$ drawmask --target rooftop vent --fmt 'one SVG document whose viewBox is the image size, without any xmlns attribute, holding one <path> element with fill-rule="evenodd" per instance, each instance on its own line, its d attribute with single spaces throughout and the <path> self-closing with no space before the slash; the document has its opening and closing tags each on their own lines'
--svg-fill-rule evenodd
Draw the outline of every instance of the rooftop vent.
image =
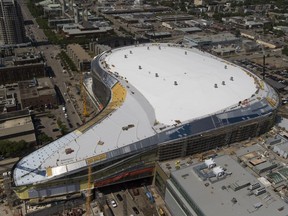
<svg viewBox="0 0 288 216">
<path fill-rule="evenodd" d="M 130 54 L 133 54 L 131 50 L 130 49 Z"/>
<path fill-rule="evenodd" d="M 148 46 L 147 49 L 148 50 L 151 48 Z"/>
<path fill-rule="evenodd" d="M 155 73 L 155 77 L 159 77 L 158 73 Z"/>
<path fill-rule="evenodd" d="M 161 46 L 157 47 L 160 49 L 158 50 L 161 50 Z"/>
<path fill-rule="evenodd" d="M 232 75 L 230 78 L 231 81 L 234 81 L 234 79 Z"/>
<path fill-rule="evenodd" d="M 253 205 L 255 209 L 259 209 L 263 204 L 260 202 L 258 203 L 257 203 Z"/>
<path fill-rule="evenodd" d="M 257 183 L 252 184 L 249 186 L 249 190 L 254 190 L 260 187 L 260 185 L 257 181 Z"/>
<path fill-rule="evenodd" d="M 237 203 L 237 200 L 234 196 L 231 200 L 232 203 L 235 204 Z"/>
<path fill-rule="evenodd" d="M 218 86 L 215 82 L 214 87 L 214 88 L 218 88 Z"/>
<path fill-rule="evenodd" d="M 174 85 L 177 86 L 178 85 L 177 81 L 174 81 Z"/>
<path fill-rule="evenodd" d="M 187 51 L 185 51 L 185 55 L 187 55 Z"/>
<path fill-rule="evenodd" d="M 180 124 L 182 122 L 179 120 L 175 120 L 175 123 Z"/>
<path fill-rule="evenodd" d="M 104 142 L 100 140 L 98 141 L 98 145 L 104 145 Z"/>
<path fill-rule="evenodd" d="M 65 149 L 65 153 L 68 154 L 70 154 L 74 152 L 74 150 L 70 148 L 66 148 L 68 149 Z"/>
<path fill-rule="evenodd" d="M 263 186 L 262 188 L 256 189 L 254 192 L 255 196 L 258 196 L 266 192 L 266 190 Z"/>
<path fill-rule="evenodd" d="M 222 169 L 219 165 L 218 167 L 214 167 L 213 169 L 213 173 L 218 177 L 220 177 L 224 176 L 225 172 L 224 173 L 223 167 Z"/>
<path fill-rule="evenodd" d="M 210 169 L 214 168 L 215 166 L 216 168 L 216 164 L 215 161 L 211 158 L 204 161 L 204 162 L 206 166 Z"/>
<path fill-rule="evenodd" d="M 186 179 L 187 176 L 188 178 L 189 174 L 187 172 L 185 175 L 184 173 L 181 177 L 185 179 Z"/>
<path fill-rule="evenodd" d="M 225 81 L 222 81 L 222 85 L 225 85 Z"/>
<path fill-rule="evenodd" d="M 224 68 L 227 69 L 227 65 L 225 65 Z"/>
<path fill-rule="evenodd" d="M 140 71 L 142 68 L 140 64 L 139 67 Z"/>
<path fill-rule="evenodd" d="M 130 124 L 121 128 L 123 129 L 121 130 L 129 130 L 129 129 L 134 127 L 134 124 Z"/>
<path fill-rule="evenodd" d="M 283 206 L 279 208 L 278 207 L 278 211 L 283 211 L 284 210 L 284 206 Z"/>
<path fill-rule="evenodd" d="M 124 58 L 127 58 L 127 55 L 124 55 Z"/>
</svg>

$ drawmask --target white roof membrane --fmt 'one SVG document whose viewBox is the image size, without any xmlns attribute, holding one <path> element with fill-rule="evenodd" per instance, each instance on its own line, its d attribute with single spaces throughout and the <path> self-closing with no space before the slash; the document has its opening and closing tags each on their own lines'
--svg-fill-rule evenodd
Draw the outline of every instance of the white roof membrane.
<svg viewBox="0 0 288 216">
<path fill-rule="evenodd" d="M 104 59 L 108 64 L 111 72 L 117 72 L 124 77 L 138 89 L 151 104 L 155 108 L 156 118 L 159 122 L 170 125 L 174 124 L 176 120 L 184 121 L 216 112 L 237 103 L 242 100 L 249 98 L 255 93 L 256 89 L 253 78 L 249 76 L 240 68 L 223 61 L 213 56 L 195 49 L 185 49 L 180 47 L 168 46 L 147 46 L 139 45 L 115 50 Z M 214 88 L 216 83 L 219 88 Z M 225 85 L 221 84 L 224 80 Z"/>
</svg>

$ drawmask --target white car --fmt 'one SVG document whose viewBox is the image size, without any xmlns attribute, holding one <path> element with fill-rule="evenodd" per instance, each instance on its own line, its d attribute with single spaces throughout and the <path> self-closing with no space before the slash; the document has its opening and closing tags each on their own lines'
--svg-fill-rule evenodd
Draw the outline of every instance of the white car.
<svg viewBox="0 0 288 216">
<path fill-rule="evenodd" d="M 115 208 L 117 207 L 117 204 L 115 200 L 113 199 L 112 198 L 111 203 L 112 207 Z"/>
</svg>

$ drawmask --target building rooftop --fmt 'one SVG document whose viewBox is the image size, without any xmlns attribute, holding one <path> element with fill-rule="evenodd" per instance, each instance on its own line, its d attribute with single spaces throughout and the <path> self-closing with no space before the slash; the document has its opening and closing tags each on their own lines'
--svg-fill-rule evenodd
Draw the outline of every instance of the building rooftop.
<svg viewBox="0 0 288 216">
<path fill-rule="evenodd" d="M 210 43 L 215 44 L 223 42 L 230 42 L 239 41 L 241 40 L 234 35 L 230 33 L 226 32 L 222 33 L 219 33 L 214 35 L 208 34 L 198 34 L 186 35 L 185 38 L 194 41 L 192 42 L 201 43 Z"/>
<path fill-rule="evenodd" d="M 140 91 L 153 107 L 156 113 L 156 117 L 159 122 L 170 125 L 174 124 L 176 120 L 183 121 L 199 117 L 216 112 L 251 97 L 256 92 L 256 88 L 253 77 L 249 76 L 240 68 L 206 53 L 201 52 L 196 49 L 184 49 L 179 47 L 167 46 L 141 46 L 137 47 L 129 47 L 116 50 L 108 56 L 105 60 L 111 72 L 116 72 L 120 74 L 124 77 Z M 219 88 L 214 88 L 216 84 Z M 245 89 L 241 87 L 245 85 Z M 174 66 L 177 62 L 177 67 Z M 230 80 L 233 76 L 233 81 Z"/>
<path fill-rule="evenodd" d="M 70 44 L 66 47 L 69 49 L 73 50 L 73 51 L 77 57 L 81 60 L 85 60 L 90 61 L 92 59 L 90 55 L 78 44 Z"/>
<path fill-rule="evenodd" d="M 49 78 L 45 77 L 46 78 L 39 78 L 27 81 L 20 81 L 19 84 L 19 88 L 20 96 L 22 100 L 27 98 L 38 97 L 42 95 L 46 95 L 55 94 L 55 92 L 54 87 Z"/>
<path fill-rule="evenodd" d="M 217 167 L 222 167 L 215 170 L 215 168 L 211 169 L 205 168 L 205 163 L 194 165 L 172 172 L 172 181 L 176 182 L 179 187 L 184 191 L 186 196 L 194 202 L 198 208 L 202 211 L 204 215 L 238 216 L 249 215 L 253 216 L 274 215 L 274 216 L 287 215 L 287 204 L 282 200 L 276 196 L 268 187 L 263 194 L 256 194 L 257 189 L 252 190 L 249 190 L 249 186 L 258 183 L 260 187 L 258 189 L 264 187 L 256 178 L 242 167 L 229 156 L 221 156 L 214 159 Z M 207 175 L 214 176 L 224 169 L 225 174 L 219 178 L 215 177 L 207 178 L 207 180 L 202 180 L 202 175 L 209 174 Z M 171 179 L 167 181 L 171 183 Z M 194 170 L 201 170 L 198 172 Z"/>
<path fill-rule="evenodd" d="M 17 141 L 24 140 L 27 142 L 35 142 L 36 140 L 35 134 L 34 131 L 34 126 L 32 121 L 31 116 L 24 116 L 26 117 L 22 117 L 11 119 L 4 120 L 6 119 L 1 120 L 0 125 L 0 139 L 8 139 L 12 141 Z"/>
<path fill-rule="evenodd" d="M 273 89 L 247 71 L 221 59 L 198 50 L 179 46 L 174 44 L 145 44 L 138 46 L 130 46 L 108 51 L 94 58 L 91 63 L 92 73 L 100 77 L 105 85 L 110 89 L 111 97 L 109 102 L 99 115 L 85 125 L 21 159 L 13 171 L 14 181 L 17 186 L 32 184 L 54 179 L 80 169 L 84 169 L 90 164 L 95 164 L 110 161 L 119 156 L 133 154 L 142 150 L 156 148 L 158 144 L 185 136 L 190 136 L 253 118 L 268 114 L 277 107 L 278 98 Z M 91 97 L 94 97 L 92 86 L 92 79 L 88 79 L 84 81 Z M 241 105 L 238 100 L 244 100 Z"/>
<path fill-rule="evenodd" d="M 83 26 L 79 24 L 71 23 L 67 24 L 63 24 L 62 27 L 62 31 L 69 36 L 73 36 L 89 34 L 105 33 L 112 30 L 113 28 L 109 26 L 101 27 L 95 27 L 91 29 L 92 28 L 87 29 L 83 28 Z"/>
<path fill-rule="evenodd" d="M 288 142 L 284 142 L 286 143 L 278 144 L 276 146 L 283 151 L 288 152 Z"/>
</svg>

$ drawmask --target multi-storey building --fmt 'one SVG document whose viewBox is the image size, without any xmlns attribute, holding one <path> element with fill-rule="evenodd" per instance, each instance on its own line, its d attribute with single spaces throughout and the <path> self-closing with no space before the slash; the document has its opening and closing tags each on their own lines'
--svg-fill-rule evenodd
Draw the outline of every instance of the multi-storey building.
<svg viewBox="0 0 288 216">
<path fill-rule="evenodd" d="M 91 80 L 85 80 L 87 90 L 91 98 L 101 110 L 97 116 L 79 128 L 23 158 L 15 165 L 12 174 L 13 185 L 18 196 L 22 199 L 46 198 L 81 192 L 87 189 L 87 179 L 91 180 L 91 187 L 96 188 L 153 175 L 156 161 L 162 161 L 174 158 L 180 158 L 254 137 L 264 133 L 273 126 L 276 111 L 279 104 L 279 98 L 275 90 L 258 77 L 245 69 L 197 49 L 171 44 L 162 44 L 154 43 L 130 46 L 109 50 L 95 57 L 91 63 Z"/>
<path fill-rule="evenodd" d="M 16 0 L 0 0 L 0 31 L 1 35 L 2 43 L 7 44 L 17 44 L 24 43 L 25 41 L 25 32 L 23 19 L 20 7 Z"/>
</svg>

